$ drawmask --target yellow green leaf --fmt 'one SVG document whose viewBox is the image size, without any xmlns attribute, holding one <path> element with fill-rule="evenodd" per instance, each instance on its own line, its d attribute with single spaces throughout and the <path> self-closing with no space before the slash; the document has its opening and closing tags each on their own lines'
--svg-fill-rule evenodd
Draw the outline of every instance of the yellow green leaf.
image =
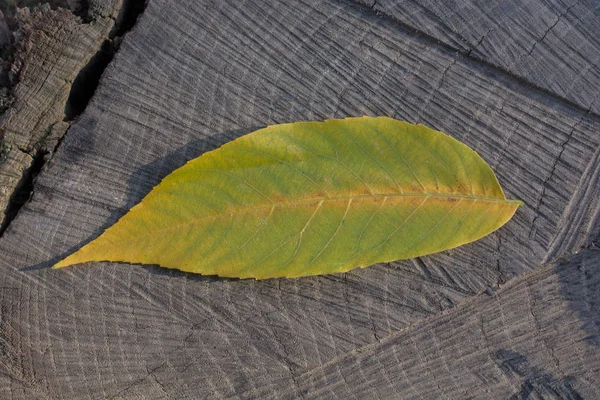
<svg viewBox="0 0 600 400">
<path fill-rule="evenodd" d="M 521 202 L 506 199 L 491 168 L 470 148 L 439 131 L 384 117 L 363 117 L 321 122 L 301 122 L 270 126 L 247 135 L 194 159 L 168 176 L 122 218 L 99 237 L 57 264 L 55 268 L 91 261 L 111 261 L 157 265 L 189 272 L 226 277 L 253 278 L 294 277 L 341 272 L 378 263 L 410 258 L 449 249 L 478 239 L 497 229 L 510 219 Z"/>
</svg>

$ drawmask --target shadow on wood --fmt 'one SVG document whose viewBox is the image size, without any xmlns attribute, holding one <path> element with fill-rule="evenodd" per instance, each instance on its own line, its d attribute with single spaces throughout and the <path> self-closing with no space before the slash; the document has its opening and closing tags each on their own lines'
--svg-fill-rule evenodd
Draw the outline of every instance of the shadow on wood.
<svg viewBox="0 0 600 400">
<path fill-rule="evenodd" d="M 87 238 L 60 255 L 55 257 L 50 260 L 20 269 L 21 272 L 26 272 L 49 268 L 57 262 L 96 238 L 115 223 L 133 207 L 137 204 L 166 176 L 189 161 L 217 148 L 230 141 L 259 129 L 261 127 L 232 130 L 203 139 L 197 139 L 165 156 L 143 166 L 135 170 L 127 180 L 128 189 L 127 200 L 125 206 L 111 212 L 105 223 L 97 229 Z M 153 266 L 144 266 L 153 273 L 163 274 L 190 275 L 178 271 L 168 270 Z"/>
</svg>

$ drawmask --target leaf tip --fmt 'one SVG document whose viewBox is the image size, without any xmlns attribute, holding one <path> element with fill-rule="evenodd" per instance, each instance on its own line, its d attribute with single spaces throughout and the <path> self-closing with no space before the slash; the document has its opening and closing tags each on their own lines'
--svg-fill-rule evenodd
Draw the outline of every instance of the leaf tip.
<svg viewBox="0 0 600 400">
<path fill-rule="evenodd" d="M 67 263 L 68 257 L 64 259 L 63 259 L 55 264 L 50 268 L 54 269 L 58 269 L 66 267 L 72 265 L 72 263 L 68 262 Z"/>
<path fill-rule="evenodd" d="M 79 258 L 79 252 L 76 252 L 62 259 L 56 263 L 50 268 L 54 269 L 58 269 L 82 263 L 91 260 Z"/>
</svg>

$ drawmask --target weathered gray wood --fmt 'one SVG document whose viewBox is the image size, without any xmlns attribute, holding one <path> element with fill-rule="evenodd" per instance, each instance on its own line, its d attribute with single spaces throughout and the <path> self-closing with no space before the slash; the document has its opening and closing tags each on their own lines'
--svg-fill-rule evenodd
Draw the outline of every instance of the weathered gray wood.
<svg viewBox="0 0 600 400">
<path fill-rule="evenodd" d="M 8 150 L 0 148 L 0 200 L 4 199 L 0 204 L 4 209 L 8 203 L 8 201 L 21 180 L 26 169 L 30 167 L 33 159 L 29 154 L 16 150 Z"/>
<path fill-rule="evenodd" d="M 15 34 L 18 39 L 11 71 L 17 84 L 11 89 L 12 104 L 0 121 L 0 224 L 4 218 L 4 213 L 11 196 L 22 180 L 23 172 L 31 167 L 33 158 L 40 153 L 48 153 L 54 150 L 53 143 L 48 143 L 48 136 L 54 137 L 58 127 L 64 133 L 69 125 L 64 126 L 65 108 L 73 82 L 82 69 L 100 49 L 102 42 L 108 38 L 109 33 L 115 24 L 115 19 L 118 9 L 113 9 L 111 14 L 107 11 L 110 6 L 121 6 L 114 1 L 103 1 L 105 15 L 95 14 L 90 22 L 84 23 L 69 10 L 63 9 L 51 10 L 48 4 L 31 9 L 25 8 L 18 11 L 16 18 L 20 28 Z"/>
<path fill-rule="evenodd" d="M 577 255 L 527 274 L 505 285 L 493 295 L 483 293 L 468 300 L 454 309 L 424 320 L 408 329 L 392 334 L 376 343 L 358 349 L 317 368 L 305 371 L 294 378 L 304 399 L 340 398 L 349 399 L 382 398 L 459 399 L 463 398 L 484 399 L 594 399 L 600 397 L 600 250 L 586 250 Z M 297 391 L 288 389 L 273 396 L 281 399 L 297 397 Z M 269 392 L 244 393 L 239 397 L 261 397 Z M 168 375 L 156 371 L 156 380 L 168 380 Z"/>
<path fill-rule="evenodd" d="M 410 27 L 427 34 L 472 57 L 481 59 L 569 100 L 596 114 L 600 113 L 600 4 L 595 0 L 530 0 L 526 1 L 512 0 L 507 1 L 469 0 L 452 1 L 442 0 L 379 0 L 371 3 L 373 9 L 394 18 Z"/>
<path fill-rule="evenodd" d="M 68 132 L 58 151 L 35 182 L 34 195 L 0 240 L 1 321 L 0 386 L 8 398 L 29 398 L 34 394 L 51 398 L 159 398 L 300 395 L 312 385 L 302 373 L 330 363 L 468 298 L 490 286 L 536 267 L 545 260 L 574 250 L 598 236 L 597 202 L 599 187 L 587 185 L 597 181 L 600 119 L 491 67 L 451 51 L 428 38 L 402 30 L 399 24 L 339 1 L 268 2 L 218 2 L 151 0 L 139 23 L 124 40 L 84 115 Z M 240 281 L 188 275 L 149 267 L 99 263 L 56 271 L 45 268 L 96 235 L 122 215 L 169 172 L 191 158 L 253 128 L 273 123 L 364 114 L 388 115 L 441 129 L 475 148 L 493 167 L 509 196 L 523 199 L 526 204 L 509 224 L 481 241 L 438 255 L 359 270 L 347 274 L 292 280 Z M 598 348 L 591 348 L 589 358 L 598 357 Z"/>
</svg>

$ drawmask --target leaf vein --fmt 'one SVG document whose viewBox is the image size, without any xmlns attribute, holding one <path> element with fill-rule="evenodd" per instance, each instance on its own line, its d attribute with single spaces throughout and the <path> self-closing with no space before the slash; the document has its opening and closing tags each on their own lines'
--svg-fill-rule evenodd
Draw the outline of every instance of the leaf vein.
<svg viewBox="0 0 600 400">
<path fill-rule="evenodd" d="M 384 134 L 379 134 L 380 138 L 392 149 L 393 149 L 400 159 L 409 170 L 412 174 L 421 187 L 423 188 L 424 192 L 427 192 L 427 190 L 414 171 L 411 167 L 405 160 L 400 151 L 388 141 Z"/>
<path fill-rule="evenodd" d="M 258 194 L 264 198 L 271 203 L 274 203 L 270 198 L 261 192 L 252 185 L 242 178 L 237 176 L 218 169 L 202 168 L 197 168 L 197 170 L 201 170 L 208 171 L 217 172 L 221 173 L 238 180 L 253 190 Z"/>
<path fill-rule="evenodd" d="M 302 241 L 303 235 L 303 234 L 324 202 L 323 199 L 318 205 L 317 207 L 309 219 L 299 233 L 299 239 L 293 254 L 282 268 L 284 268 L 288 266 L 292 261 L 296 255 L 300 247 Z"/>
<path fill-rule="evenodd" d="M 417 246 L 424 240 L 425 240 L 430 233 L 438 226 L 442 223 L 442 221 L 465 199 L 460 199 L 453 207 L 449 209 L 443 217 L 435 224 L 434 224 L 432 228 L 421 236 L 417 242 L 416 242 L 410 247 L 405 250 L 405 252 L 407 252 L 411 250 Z"/>
<path fill-rule="evenodd" d="M 364 150 L 360 144 L 353 136 L 353 135 L 348 132 L 347 131 L 347 136 L 356 144 L 360 151 L 366 155 L 370 158 L 385 171 L 390 178 L 396 185 L 400 191 L 400 193 L 405 193 L 400 185 L 392 175 L 389 170 L 374 157 L 369 153 Z"/>
<path fill-rule="evenodd" d="M 368 189 L 371 194 L 375 194 L 372 188 L 357 174 L 340 160 L 339 157 L 335 144 L 331 142 L 329 138 L 319 131 L 318 131 L 320 136 L 324 139 L 331 144 L 336 153 L 336 157 L 335 158 L 325 155 L 320 155 L 322 156 L 331 159 L 336 162 L 348 171 L 353 175 Z"/>
<path fill-rule="evenodd" d="M 427 150 L 437 161 L 441 163 L 446 170 L 455 178 L 458 184 L 463 190 L 467 191 L 467 190 L 464 186 L 459 178 L 446 163 L 441 157 L 428 146 L 424 145 L 423 143 L 417 142 L 420 146 L 423 149 Z M 464 168 L 464 163 L 462 163 L 462 159 L 460 156 L 459 158 Z M 473 188 L 471 184 L 471 190 L 473 193 Z M 437 175 L 435 175 L 436 181 L 437 183 Z M 415 142 L 413 139 L 413 143 Z"/>
<path fill-rule="evenodd" d="M 249 151 L 266 156 L 282 164 L 290 167 L 294 169 L 298 172 L 307 180 L 317 188 L 321 191 L 326 194 L 327 197 L 331 197 L 329 193 L 326 190 L 307 175 L 299 168 L 293 164 L 284 161 L 266 152 L 259 150 L 255 148 L 250 148 L 246 147 L 245 150 Z M 324 155 L 319 154 L 320 156 Z"/>
<path fill-rule="evenodd" d="M 379 207 L 376 211 L 371 214 L 371 216 L 361 231 L 357 239 L 355 248 L 359 249 L 360 245 L 360 242 L 364 233 L 377 213 L 379 212 L 386 202 L 388 198 L 386 195 L 383 200 Z M 358 249 L 355 254 L 359 253 Z"/>
<path fill-rule="evenodd" d="M 465 195 L 454 194 L 420 193 L 403 194 L 393 193 L 388 194 L 362 195 L 333 197 L 325 199 L 313 198 L 304 199 L 296 202 L 279 203 L 275 203 L 276 207 L 294 206 L 318 201 L 322 200 L 327 201 L 336 201 L 348 199 L 365 199 L 377 197 L 399 198 L 412 197 L 426 197 L 426 199 L 437 197 L 476 199 L 482 201 L 509 203 L 517 203 L 519 201 L 494 198 L 480 197 Z M 224 212 L 218 215 L 208 215 L 204 217 L 196 218 L 174 225 L 164 228 L 155 230 L 146 234 L 122 241 L 115 242 L 111 242 L 111 244 L 130 242 L 137 239 L 153 235 L 160 232 L 164 232 L 177 229 L 185 225 L 197 223 L 210 218 L 229 215 L 231 216 L 242 213 L 261 209 L 272 206 L 270 205 L 257 206 L 234 210 Z"/>
<path fill-rule="evenodd" d="M 338 226 L 333 234 L 325 245 L 321 250 L 308 264 L 304 269 L 308 269 L 323 253 L 328 247 L 336 236 L 344 222 L 351 205 L 353 199 L 351 198 L 350 198 L 347 205 L 346 209 Z"/>
<path fill-rule="evenodd" d="M 222 262 L 241 250 L 255 237 L 262 231 L 267 224 L 267 220 L 268 221 L 272 215 L 277 205 L 272 205 L 268 214 L 261 222 L 255 231 L 247 238 L 245 242 L 235 249 L 229 252 L 213 262 L 215 263 Z"/>
<path fill-rule="evenodd" d="M 385 244 L 392 236 L 398 232 L 413 215 L 428 201 L 430 197 L 428 196 L 408 215 L 396 229 L 381 242 L 376 246 L 368 250 L 368 251 L 372 251 L 379 248 Z"/>
</svg>

